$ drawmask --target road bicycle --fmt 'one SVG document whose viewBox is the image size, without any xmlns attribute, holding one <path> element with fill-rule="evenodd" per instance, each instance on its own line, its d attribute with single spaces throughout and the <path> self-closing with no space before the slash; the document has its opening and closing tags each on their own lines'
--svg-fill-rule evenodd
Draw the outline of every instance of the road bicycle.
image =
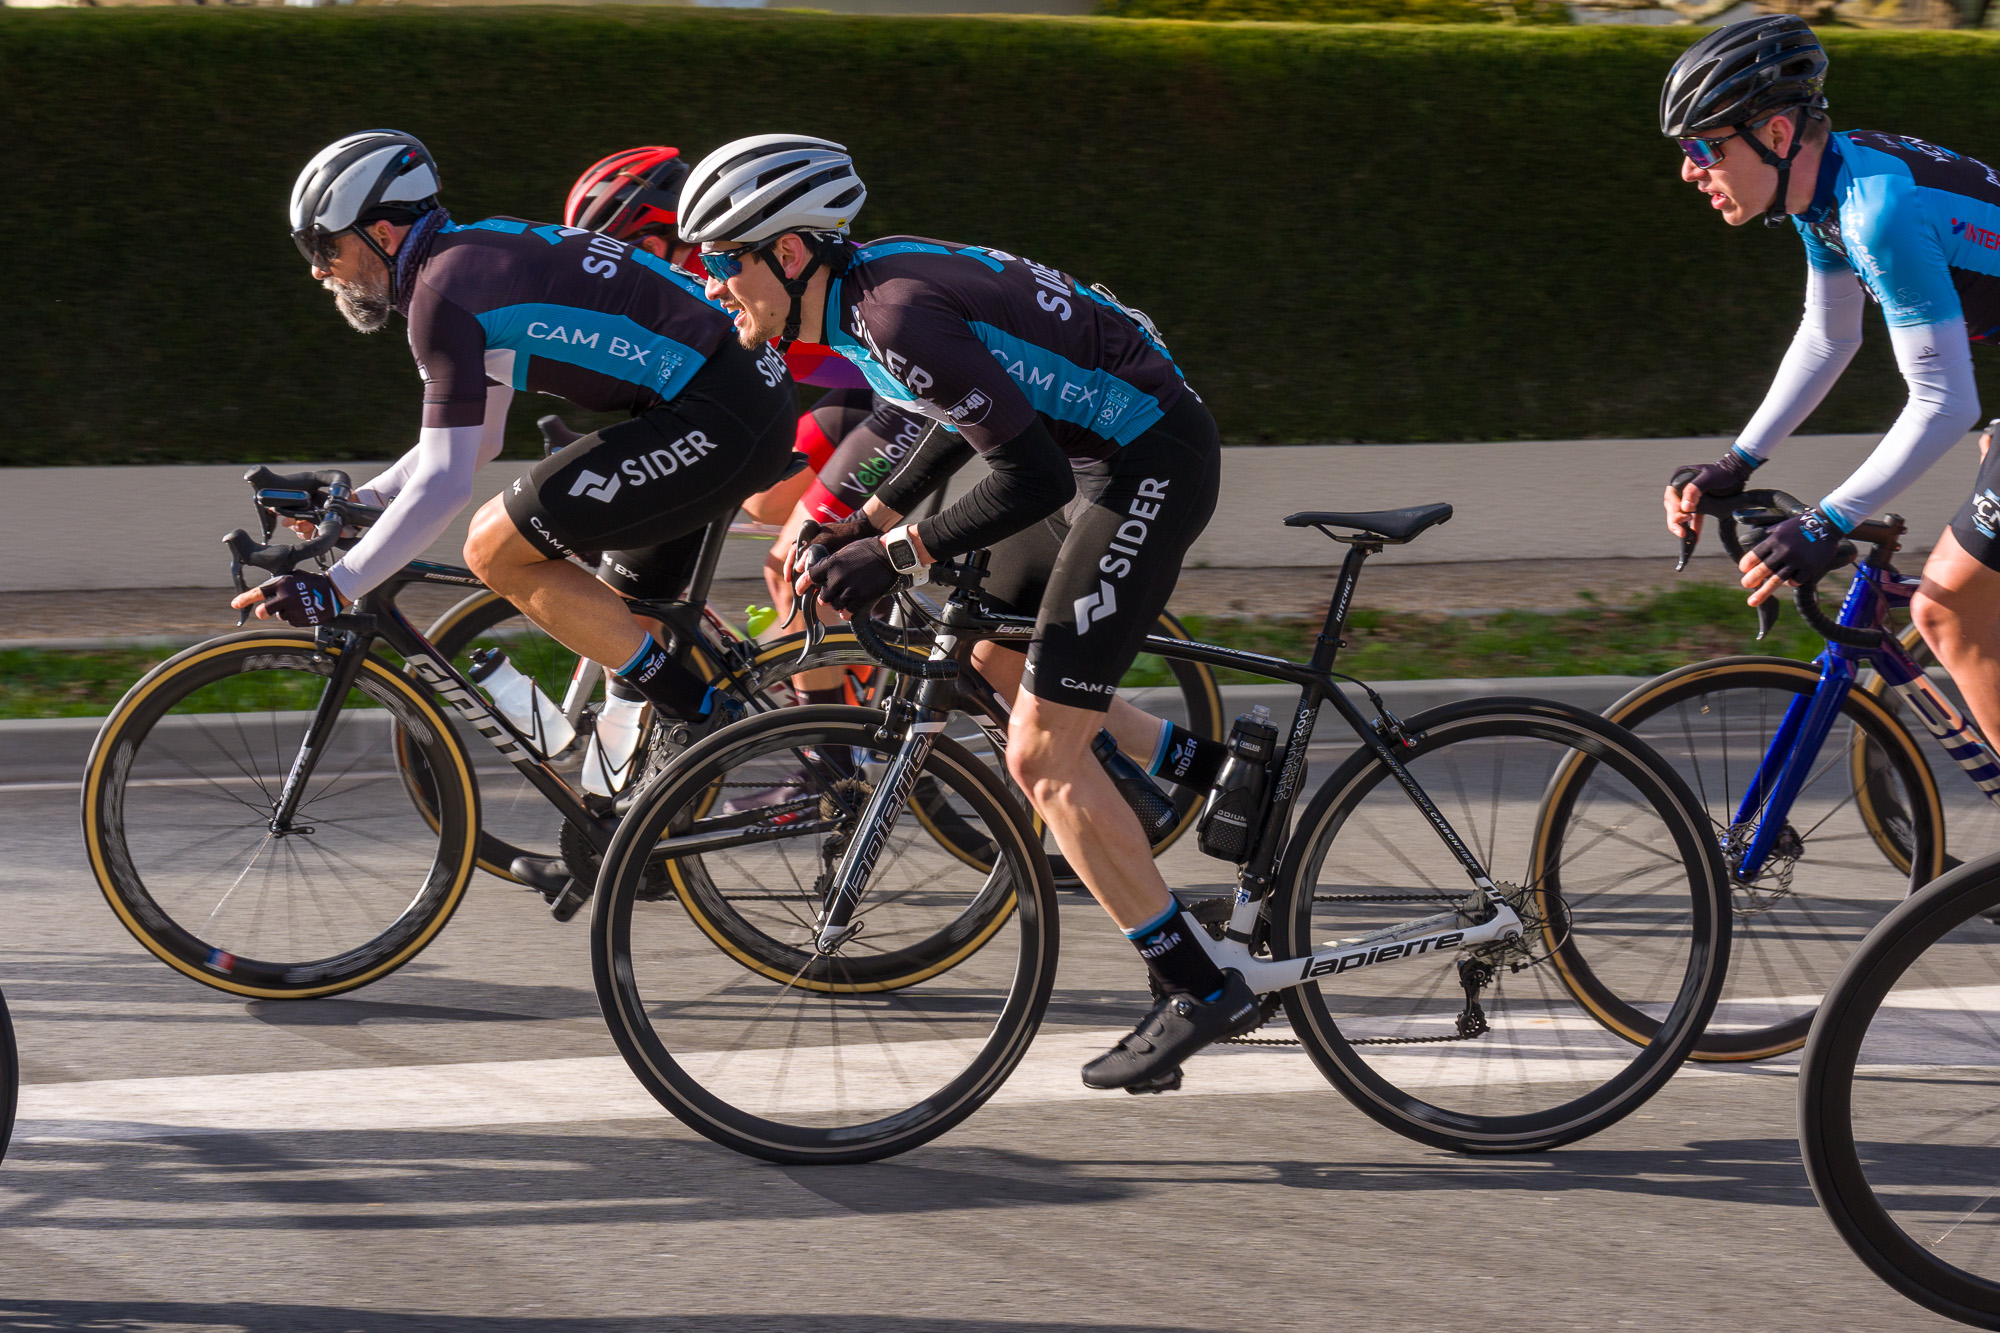
<svg viewBox="0 0 2000 1333">
<path fill-rule="evenodd" d="M 1366 685 L 1372 719 L 1342 693 L 1334 662 L 1363 560 L 1450 517 L 1443 505 L 1400 511 L 1292 515 L 1350 548 L 1310 663 L 1153 636 L 1146 651 L 1285 681 L 1301 689 L 1238 847 L 1236 894 L 1194 905 L 1217 963 L 1242 971 L 1329 1081 L 1375 1120 L 1420 1142 L 1467 1152 L 1529 1151 L 1563 1144 L 1614 1123 L 1662 1086 L 1700 1035 L 1722 983 L 1730 944 L 1725 871 L 1698 801 L 1671 769 L 1631 734 L 1583 710 L 1536 699 L 1482 698 L 1399 720 Z M 982 558 L 931 568 L 951 592 L 922 636 L 857 618 L 851 630 L 897 683 L 881 709 L 806 707 L 753 717 L 690 748 L 642 792 L 607 851 L 592 915 L 593 959 L 600 1004 L 633 1073 L 668 1110 L 699 1132 L 742 1152 L 783 1163 L 855 1162 L 906 1151 L 959 1124 L 1013 1075 L 1045 1021 L 1058 954 L 1058 901 L 1032 819 L 992 771 L 944 732 L 973 643 L 1031 635 L 1032 620 L 993 613 L 979 602 Z M 1056 1067 L 1032 1083 L 1076 1095 L 1075 1064 L 1121 1034 L 1096 1028 L 1088 1006 L 1070 1007 L 1041 1039 Z M 1295 822 L 1315 720 L 1330 705 L 1360 744 L 1320 785 Z M 1577 977 L 1600 979 L 1624 997 L 1620 1029 L 1598 1022 L 1570 992 Z M 911 826 L 945 815 L 983 840 L 975 855 Z M 924 605 L 904 592 L 904 612 L 923 617 Z"/>
<path fill-rule="evenodd" d="M 311 998 L 339 993 L 381 978 L 414 958 L 448 922 L 481 859 L 506 853 L 481 831 L 481 792 L 507 773 L 540 798 L 573 865 L 593 868 L 615 822 L 571 786 L 529 735 L 489 704 L 458 666 L 409 622 L 396 600 L 411 585 L 481 588 L 466 569 L 418 560 L 317 631 L 259 626 L 192 646 L 149 671 L 107 716 L 87 763 L 81 805 L 86 846 L 97 881 L 121 921 L 148 950 L 189 977 L 231 993 L 260 998 Z M 280 573 L 332 553 L 348 530 L 372 523 L 380 512 L 353 500 L 350 479 L 339 470 L 284 476 L 255 468 L 248 476 L 268 539 L 279 518 L 306 518 L 316 525 L 314 538 L 299 545 L 264 545 L 240 530 L 226 538 L 238 587 L 244 566 Z M 676 629 L 704 670 L 752 706 L 775 707 L 760 688 L 766 678 L 794 669 L 800 646 L 705 638 L 700 607 L 642 600 L 632 606 Z M 837 666 L 857 655 L 845 636 L 814 645 L 812 664 Z M 489 761 L 475 770 L 466 733 L 479 737 Z M 655 727 L 650 746 L 671 748 L 669 729 Z"/>
<path fill-rule="evenodd" d="M 465 673 L 467 651 L 492 637 L 557 693 L 582 734 L 593 717 L 574 657 L 559 665 L 573 687 L 563 692 L 549 659 L 522 635 L 490 635 L 514 614 L 463 568 L 420 561 L 408 566 L 318 632 L 264 626 L 211 640 L 176 655 L 144 676 L 108 715 L 87 764 L 83 793 L 84 838 L 98 883 L 121 921 L 147 949 L 187 976 L 237 995 L 312 999 L 370 983 L 412 960 L 447 923 L 478 866 L 501 871 L 516 854 L 562 854 L 579 877 L 553 905 L 564 920 L 584 901 L 615 818 L 571 784 L 585 747 L 581 738 L 555 757 L 484 699 Z M 763 643 L 736 635 L 700 602 L 633 600 L 634 611 L 662 622 L 690 663 L 753 710 L 776 709 L 789 697 L 782 682 L 796 670 L 870 661 L 846 632 Z M 281 518 L 313 522 L 315 536 L 300 546 L 262 544 L 240 530 L 227 539 L 237 586 L 247 565 L 276 573 L 328 555 L 380 512 L 353 500 L 350 479 L 337 470 L 286 477 L 257 468 L 248 475 L 267 539 Z M 444 617 L 440 643 L 415 630 L 396 601 L 413 584 L 481 589 Z M 705 533 L 691 586 L 707 590 L 726 529 L 720 520 Z M 680 748 L 663 725 L 647 741 L 653 768 Z"/>
<path fill-rule="evenodd" d="M 2000 908 L 2000 855 L 1959 865 L 1901 903 L 1870 932 L 1827 991 L 1805 1046 L 1799 1073 L 1799 1131 L 1802 1156 L 1816 1196 L 1842 1238 L 1879 1277 L 1907 1297 L 1946 1317 L 1986 1329 L 2000 1329 L 2000 1054 L 2000 929 L 1991 918 Z"/>
<path fill-rule="evenodd" d="M 1899 515 L 1857 526 L 1851 541 L 1865 547 L 1837 616 L 1825 615 L 1814 582 L 1796 589 L 1795 606 L 1828 647 L 1813 663 L 1763 656 L 1730 657 L 1688 665 L 1641 686 L 1605 712 L 1664 754 L 1700 796 L 1730 872 L 1735 931 L 1730 982 L 1693 1059 L 1715 1061 L 1759 1060 L 1796 1049 L 1804 1042 L 1821 995 L 1864 936 L 1913 890 L 1947 870 L 1945 795 L 1903 716 L 1914 715 L 1955 762 L 1953 817 L 2000 801 L 2000 761 L 1885 624 L 1890 610 L 1907 606 L 1920 581 L 1897 573 L 1891 562 L 1907 529 Z M 1716 518 L 1725 547 L 1740 560 L 1739 521 L 1766 526 L 1806 507 L 1781 490 L 1702 500 L 1701 513 Z M 1768 629 L 1778 608 L 1770 601 L 1760 606 L 1760 629 Z"/>
</svg>

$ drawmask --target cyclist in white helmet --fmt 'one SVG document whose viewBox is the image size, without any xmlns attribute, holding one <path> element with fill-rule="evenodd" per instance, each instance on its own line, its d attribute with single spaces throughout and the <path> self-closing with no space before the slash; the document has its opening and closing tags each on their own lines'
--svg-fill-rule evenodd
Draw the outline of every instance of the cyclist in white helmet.
<svg viewBox="0 0 2000 1333">
<path fill-rule="evenodd" d="M 1009 730 L 1008 767 L 1089 888 L 1134 943 L 1165 997 L 1115 1049 L 1084 1066 L 1086 1085 L 1140 1092 L 1178 1087 L 1180 1062 L 1205 1045 L 1256 1025 L 1258 1002 L 1239 973 L 1219 970 L 1156 868 L 1140 824 L 1090 750 L 1099 729 L 1108 727 L 1128 754 L 1152 753 L 1172 732 L 1116 697 L 1116 688 L 1172 592 L 1183 556 L 1214 510 L 1220 443 L 1213 420 L 1144 316 L 1057 270 L 999 250 L 897 236 L 855 247 L 845 237 L 867 194 L 842 146 L 805 135 L 761 135 L 726 144 L 694 167 L 679 202 L 681 236 L 701 244 L 709 294 L 731 308 L 742 344 L 820 340 L 860 366 L 879 395 L 941 424 L 850 520 L 825 526 L 812 541 L 833 551 L 800 576 L 840 611 L 863 615 L 905 575 L 932 561 L 1015 538 L 1036 546 L 1039 570 L 1005 598 L 1038 623 L 1026 656 L 982 643 L 977 666 L 1000 689 L 1022 682 Z M 914 500 L 976 451 L 992 473 L 936 517 L 900 524 Z"/>
</svg>

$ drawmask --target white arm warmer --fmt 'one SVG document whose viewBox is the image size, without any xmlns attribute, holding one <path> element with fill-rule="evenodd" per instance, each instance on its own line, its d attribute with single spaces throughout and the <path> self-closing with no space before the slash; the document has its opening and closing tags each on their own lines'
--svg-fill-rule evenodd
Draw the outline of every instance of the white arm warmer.
<svg viewBox="0 0 2000 1333">
<path fill-rule="evenodd" d="M 1820 503 L 1845 531 L 1882 508 L 1962 439 L 1979 420 L 1979 403 L 1964 319 L 1956 317 L 1940 323 L 1889 328 L 1898 365 L 1910 389 L 1907 404 L 1892 427 L 1861 467 Z"/>
<path fill-rule="evenodd" d="M 1865 296 L 1860 281 L 1851 270 L 1824 270 L 1808 265 L 1807 301 L 1802 321 L 1761 406 L 1735 442 L 1737 450 L 1761 462 L 1810 415 L 1838 379 L 1861 344 Z"/>
<path fill-rule="evenodd" d="M 387 502 L 387 512 L 328 574 L 340 596 L 349 600 L 372 589 L 413 559 L 420 558 L 470 500 L 477 468 L 498 456 L 504 439 L 505 414 L 513 392 L 510 386 L 489 384 L 486 415 L 482 426 L 422 428 L 416 447 L 360 491 L 373 492 Z M 381 491 L 385 484 L 393 488 L 387 495 Z M 362 492 L 364 502 L 375 502 Z"/>
</svg>

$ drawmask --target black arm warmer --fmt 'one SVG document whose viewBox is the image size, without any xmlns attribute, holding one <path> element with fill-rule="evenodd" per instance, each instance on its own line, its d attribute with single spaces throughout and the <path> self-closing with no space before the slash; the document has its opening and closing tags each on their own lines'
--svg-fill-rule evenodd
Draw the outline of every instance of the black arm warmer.
<svg viewBox="0 0 2000 1333">
<path fill-rule="evenodd" d="M 940 486 L 973 455 L 972 446 L 959 434 L 931 423 L 917 446 L 902 463 L 875 491 L 874 498 L 894 513 L 906 514 L 936 487 Z"/>
<path fill-rule="evenodd" d="M 933 559 L 943 559 L 987 546 L 1024 529 L 1058 511 L 1077 494 L 1070 459 L 1056 443 L 1038 415 L 1023 432 L 984 455 L 992 473 L 940 514 L 918 523 L 916 533 Z"/>
</svg>

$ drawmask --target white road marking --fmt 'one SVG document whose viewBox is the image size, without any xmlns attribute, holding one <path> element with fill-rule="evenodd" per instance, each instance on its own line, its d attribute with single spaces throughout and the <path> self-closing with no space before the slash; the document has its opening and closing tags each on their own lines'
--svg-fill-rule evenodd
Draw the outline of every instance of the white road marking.
<svg viewBox="0 0 2000 1333">
<path fill-rule="evenodd" d="M 22 1141 L 132 1140 L 190 1133 L 363 1132 L 657 1118 L 666 1114 L 617 1057 L 596 1057 L 33 1084 L 22 1089 L 17 1134 Z M 947 1041 L 686 1056 L 685 1065 L 704 1080 L 744 1096 L 747 1107 L 812 1116 L 837 1107 L 895 1109 L 964 1066 L 965 1047 Z M 1606 1059 L 1577 1059 L 1524 1044 L 1484 1045 L 1483 1057 L 1462 1048 L 1416 1048 L 1409 1054 L 1371 1054 L 1371 1064 L 1406 1088 L 1476 1083 L 1483 1076 L 1538 1082 L 1590 1077 L 1602 1080 L 1624 1065 L 1609 1045 Z M 1333 1089 L 1298 1048 L 1223 1047 L 1197 1056 L 1178 1095 L 1331 1094 Z M 1072 1101 L 1123 1095 L 1086 1089 L 1078 1076 L 1081 1063 L 1106 1049 L 1122 1034 L 1106 1031 L 1046 1030 L 993 1101 L 998 1106 Z M 758 1108 L 748 1100 L 753 1090 L 775 1093 L 777 1105 Z"/>
</svg>

